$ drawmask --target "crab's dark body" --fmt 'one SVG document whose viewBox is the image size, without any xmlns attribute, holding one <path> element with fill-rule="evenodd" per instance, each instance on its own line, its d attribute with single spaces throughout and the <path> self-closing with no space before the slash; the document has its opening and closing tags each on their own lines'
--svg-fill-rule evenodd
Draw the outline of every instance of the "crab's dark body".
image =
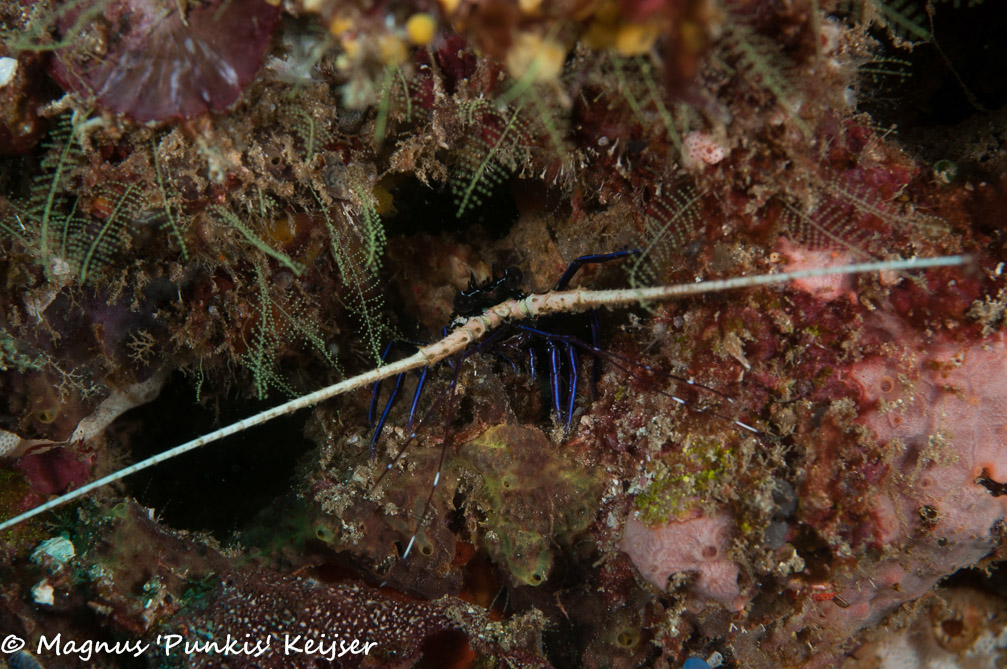
<svg viewBox="0 0 1007 669">
<path fill-rule="evenodd" d="M 504 327 L 496 331 L 487 339 L 462 352 L 446 363 L 454 370 L 450 390 L 455 387 L 461 362 L 477 352 L 489 352 L 505 360 L 518 370 L 518 362 L 514 359 L 524 351 L 528 357 L 528 371 L 534 379 L 539 363 L 548 374 L 551 403 L 559 422 L 569 429 L 572 419 L 579 378 L 579 347 L 596 352 L 600 344 L 598 319 L 594 312 L 589 312 L 590 344 L 565 334 L 552 333 L 552 323 L 534 323 L 535 327 L 517 325 Z M 461 325 L 469 318 L 480 315 L 490 308 L 504 301 L 523 298 L 528 294 L 521 290 L 523 274 L 517 267 L 509 267 L 478 284 L 472 276 L 467 288 L 459 292 L 454 301 L 455 316 L 451 328 Z M 369 419 L 374 428 L 371 441 L 371 454 L 374 458 L 376 444 L 405 379 L 405 374 L 396 377 L 390 394 L 379 417 L 377 412 L 381 386 L 381 381 L 373 385 Z M 581 256 L 572 261 L 557 283 L 554 290 L 565 290 L 576 273 L 585 264 L 601 263 L 635 254 L 636 249 L 610 253 Z M 413 425 L 419 400 L 429 372 L 429 367 L 419 370 L 419 377 L 409 412 L 409 428 Z M 390 342 L 383 353 L 385 359 L 395 347 L 413 348 L 413 344 L 402 342 Z M 595 357 L 593 381 L 597 380 L 600 361 Z"/>
<path fill-rule="evenodd" d="M 521 298 L 527 296 L 520 289 L 523 278 L 522 272 L 517 267 L 507 267 L 501 275 L 492 277 L 481 283 L 476 283 L 474 276 L 470 275 L 470 281 L 468 287 L 458 293 L 454 300 L 455 322 L 479 315 L 495 305 L 508 300 Z"/>
<path fill-rule="evenodd" d="M 538 364 L 547 372 L 549 396 L 559 423 L 569 431 L 577 395 L 580 362 L 578 348 L 594 356 L 593 382 L 597 380 L 600 367 L 600 327 L 596 312 L 590 311 L 588 315 L 590 343 L 572 335 L 553 332 L 554 319 L 545 319 L 530 326 L 515 324 L 499 328 L 488 337 L 443 362 L 453 371 L 447 391 L 439 396 L 419 423 L 421 424 L 447 400 L 447 416 L 444 442 L 441 447 L 441 456 L 428 498 L 418 522 L 421 526 L 440 479 L 445 454 L 449 446 L 450 426 L 455 392 L 462 364 L 470 357 L 480 352 L 489 353 L 505 360 L 516 370 L 520 368 L 518 360 L 525 353 L 528 359 L 527 369 L 534 379 Z M 523 276 L 519 268 L 509 267 L 479 284 L 472 277 L 467 288 L 459 293 L 454 300 L 455 317 L 450 327 L 444 327 L 444 333 L 463 324 L 470 318 L 478 316 L 497 304 L 527 296 L 520 289 Z M 404 382 L 406 374 L 395 376 L 393 387 L 379 417 L 377 412 L 382 382 L 374 383 L 368 419 L 375 428 L 370 442 L 371 458 L 376 456 L 376 445 Z M 408 427 L 411 433 L 376 482 L 376 487 L 403 455 L 416 436 L 419 426 L 413 427 L 419 400 L 430 371 L 429 366 L 420 369 L 409 412 Z M 635 249 L 610 253 L 581 256 L 572 261 L 555 286 L 554 290 L 565 290 L 576 273 L 583 265 L 607 262 L 640 252 Z M 414 344 L 403 342 L 390 342 L 385 349 L 381 358 L 385 359 L 395 347 L 414 348 Z M 416 538 L 414 534 L 403 554 L 403 559 L 407 558 Z"/>
</svg>

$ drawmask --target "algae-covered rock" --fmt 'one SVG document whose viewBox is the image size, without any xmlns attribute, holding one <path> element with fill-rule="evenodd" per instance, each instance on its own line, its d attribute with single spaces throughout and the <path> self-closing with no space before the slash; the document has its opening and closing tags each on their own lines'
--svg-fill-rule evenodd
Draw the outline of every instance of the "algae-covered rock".
<svg viewBox="0 0 1007 669">
<path fill-rule="evenodd" d="M 601 476 L 552 443 L 541 431 L 535 428 L 503 424 L 492 427 L 462 447 L 462 457 L 465 465 L 474 469 L 482 480 L 469 498 L 482 515 L 480 526 L 481 542 L 497 564 L 505 568 L 515 581 L 529 585 L 541 585 L 547 578 L 557 550 L 568 544 L 593 522 L 600 504 Z"/>
</svg>

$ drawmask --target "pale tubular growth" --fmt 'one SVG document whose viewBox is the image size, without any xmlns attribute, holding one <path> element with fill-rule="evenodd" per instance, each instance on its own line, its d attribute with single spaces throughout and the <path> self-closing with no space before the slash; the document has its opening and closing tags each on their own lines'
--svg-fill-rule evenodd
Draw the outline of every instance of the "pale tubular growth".
<svg viewBox="0 0 1007 669">
<path fill-rule="evenodd" d="M 440 341 L 421 348 L 415 354 L 396 362 L 384 365 L 244 419 L 139 462 L 74 490 L 1 523 L 0 532 L 40 514 L 82 497 L 99 488 L 216 441 L 347 392 L 370 386 L 380 380 L 434 364 L 465 349 L 491 331 L 506 323 L 561 313 L 574 313 L 600 307 L 623 307 L 646 302 L 669 300 L 685 296 L 782 283 L 799 279 L 832 275 L 913 270 L 966 264 L 970 257 L 958 255 L 904 260 L 895 260 L 810 269 L 781 273 L 738 277 L 667 286 L 596 291 L 578 289 L 531 295 L 499 304 L 480 315 L 469 319 Z"/>
</svg>

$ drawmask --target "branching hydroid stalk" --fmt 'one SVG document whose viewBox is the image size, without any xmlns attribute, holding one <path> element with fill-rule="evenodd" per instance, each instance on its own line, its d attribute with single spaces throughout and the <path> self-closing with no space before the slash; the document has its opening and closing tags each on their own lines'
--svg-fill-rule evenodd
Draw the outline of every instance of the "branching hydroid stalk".
<svg viewBox="0 0 1007 669">
<path fill-rule="evenodd" d="M 799 279 L 842 274 L 922 269 L 965 264 L 968 256 L 946 256 L 931 258 L 885 261 L 707 281 L 680 285 L 598 291 L 572 290 L 530 295 L 524 298 L 504 302 L 467 321 L 440 341 L 421 348 L 414 354 L 397 362 L 387 364 L 244 419 L 115 472 L 38 506 L 20 515 L 0 523 L 0 532 L 42 513 L 84 496 L 99 488 L 211 443 L 347 392 L 369 386 L 380 380 L 434 364 L 465 349 L 491 331 L 506 323 L 561 313 L 574 313 L 600 307 L 624 307 L 640 303 L 669 300 L 685 296 L 782 283 Z"/>
</svg>

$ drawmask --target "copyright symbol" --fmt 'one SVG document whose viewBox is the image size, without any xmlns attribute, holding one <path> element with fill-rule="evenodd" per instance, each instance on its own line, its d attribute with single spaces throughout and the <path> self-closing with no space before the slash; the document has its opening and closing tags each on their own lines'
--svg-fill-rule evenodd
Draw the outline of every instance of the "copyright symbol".
<svg viewBox="0 0 1007 669">
<path fill-rule="evenodd" d="M 25 645 L 25 640 L 13 634 L 5 637 L 1 643 L 0 641 L 0 652 L 7 654 L 11 654 L 21 650 Z"/>
</svg>

